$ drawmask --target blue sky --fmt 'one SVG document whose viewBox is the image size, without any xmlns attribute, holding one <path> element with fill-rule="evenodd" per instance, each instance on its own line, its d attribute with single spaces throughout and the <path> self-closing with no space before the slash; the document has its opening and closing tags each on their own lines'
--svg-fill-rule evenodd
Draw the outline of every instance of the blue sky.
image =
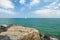
<svg viewBox="0 0 60 40">
<path fill-rule="evenodd" d="M 0 18 L 60 18 L 60 0 L 0 0 Z"/>
</svg>

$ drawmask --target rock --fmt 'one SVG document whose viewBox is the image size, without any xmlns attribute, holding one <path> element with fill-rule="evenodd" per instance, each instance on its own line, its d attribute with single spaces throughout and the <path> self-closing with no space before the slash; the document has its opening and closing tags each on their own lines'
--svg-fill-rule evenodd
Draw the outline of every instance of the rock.
<svg viewBox="0 0 60 40">
<path fill-rule="evenodd" d="M 39 36 L 40 34 L 39 34 L 39 31 L 33 28 L 23 27 L 22 26 L 12 26 L 8 28 L 6 32 L 2 32 L 2 33 L 0 33 L 0 35 L 4 36 L 7 35 L 6 39 L 5 37 L 2 40 L 7 40 L 7 38 L 8 38 L 8 40 L 42 40 L 40 39 L 40 36 Z M 9 38 L 8 38 L 9 37 Z"/>
<path fill-rule="evenodd" d="M 4 35 L 0 35 L 0 40 L 10 40 L 10 38 L 6 35 L 2 36 Z"/>
<path fill-rule="evenodd" d="M 44 35 L 43 39 L 46 40 L 50 40 L 50 36 Z"/>
</svg>

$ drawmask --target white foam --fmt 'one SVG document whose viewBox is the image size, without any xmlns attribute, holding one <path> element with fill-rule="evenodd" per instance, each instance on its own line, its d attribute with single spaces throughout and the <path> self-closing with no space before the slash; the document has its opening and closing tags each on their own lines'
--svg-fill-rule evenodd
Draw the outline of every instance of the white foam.
<svg viewBox="0 0 60 40">
<path fill-rule="evenodd" d="M 51 40 L 58 40 L 58 38 L 54 38 L 50 37 Z"/>
<path fill-rule="evenodd" d="M 6 26 L 8 25 L 4 24 L 1 26 L 8 27 Z"/>
</svg>

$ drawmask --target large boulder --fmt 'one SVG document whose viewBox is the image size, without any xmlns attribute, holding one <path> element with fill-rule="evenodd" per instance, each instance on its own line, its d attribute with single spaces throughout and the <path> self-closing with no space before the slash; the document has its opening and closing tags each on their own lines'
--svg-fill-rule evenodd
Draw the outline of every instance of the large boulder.
<svg viewBox="0 0 60 40">
<path fill-rule="evenodd" d="M 12 27 L 8 28 L 6 32 L 4 32 L 0 33 L 0 35 L 3 35 L 1 36 L 0 37 L 4 36 L 5 37 L 0 39 L 1 40 L 8 40 L 6 39 L 13 40 L 41 40 L 39 35 L 39 31 L 33 28 L 24 27 L 20 26 L 10 26 Z M 6 34 L 6 38 L 5 36 Z M 9 37 L 9 38 L 8 39 L 8 37 Z"/>
</svg>

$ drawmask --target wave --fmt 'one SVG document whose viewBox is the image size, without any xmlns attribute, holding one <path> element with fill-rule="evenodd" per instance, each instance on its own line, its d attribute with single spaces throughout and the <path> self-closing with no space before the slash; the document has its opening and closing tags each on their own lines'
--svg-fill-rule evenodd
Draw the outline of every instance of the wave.
<svg viewBox="0 0 60 40">
<path fill-rule="evenodd" d="M 60 39 L 56 38 L 50 37 L 51 40 L 58 40 Z"/>
</svg>

